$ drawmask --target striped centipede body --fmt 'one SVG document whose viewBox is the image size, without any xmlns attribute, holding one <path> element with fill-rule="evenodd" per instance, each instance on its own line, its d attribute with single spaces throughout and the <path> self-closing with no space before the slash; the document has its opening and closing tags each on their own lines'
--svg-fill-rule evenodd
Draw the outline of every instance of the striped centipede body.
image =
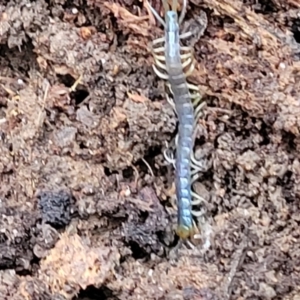
<svg viewBox="0 0 300 300">
<path fill-rule="evenodd" d="M 173 106 L 178 118 L 178 133 L 176 137 L 176 154 L 175 159 L 165 156 L 168 161 L 173 163 L 175 168 L 175 181 L 177 204 L 177 235 L 182 239 L 186 239 L 193 236 L 197 231 L 193 217 L 201 217 L 203 213 L 193 209 L 193 205 L 198 205 L 204 201 L 204 199 L 192 191 L 192 185 L 195 180 L 195 175 L 200 167 L 197 163 L 193 153 L 195 126 L 198 120 L 202 115 L 202 110 L 206 102 L 201 102 L 201 96 L 198 87 L 187 82 L 187 77 L 191 75 L 195 67 L 195 61 L 193 55 L 193 48 L 181 45 L 182 40 L 190 37 L 193 33 L 187 32 L 180 35 L 180 26 L 185 16 L 187 4 L 187 0 L 183 0 L 182 10 L 179 17 L 177 11 L 178 0 L 173 0 L 171 10 L 167 0 L 162 0 L 165 13 L 164 19 L 149 5 L 150 9 L 156 18 L 164 27 L 165 36 L 153 41 L 152 47 L 152 51 L 155 63 L 153 66 L 154 71 L 160 78 L 165 80 L 170 92 L 171 98 L 167 94 L 167 99 Z"/>
</svg>

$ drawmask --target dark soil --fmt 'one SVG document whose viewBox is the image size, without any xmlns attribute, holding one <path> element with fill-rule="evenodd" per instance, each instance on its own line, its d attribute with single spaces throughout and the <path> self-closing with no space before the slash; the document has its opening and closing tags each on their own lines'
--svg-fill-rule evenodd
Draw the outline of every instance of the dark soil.
<svg viewBox="0 0 300 300">
<path fill-rule="evenodd" d="M 154 22 L 146 7 L 146 1 L 129 0 L 110 2 L 102 0 L 49 1 L 5 0 L 0 3 L 0 179 L 0 299 L 32 300 L 63 299 L 203 299 L 300 299 L 300 157 L 300 3 L 295 0 L 190 0 L 186 22 L 192 21 L 205 11 L 209 23 L 203 35 L 195 44 L 196 69 L 191 79 L 199 87 L 207 102 L 205 116 L 199 123 L 199 132 L 196 142 L 196 156 L 208 166 L 199 176 L 195 188 L 207 201 L 207 224 L 211 226 L 210 248 L 204 252 L 202 243 L 193 249 L 178 244 L 173 229 L 176 219 L 170 198 L 173 194 L 173 168 L 163 160 L 165 144 L 174 138 L 176 131 L 176 116 L 165 98 L 163 81 L 158 79 L 151 67 L 153 60 L 148 48 L 149 42 L 163 34 L 161 27 Z M 151 2 L 156 9 L 161 9 L 160 0 Z"/>
</svg>

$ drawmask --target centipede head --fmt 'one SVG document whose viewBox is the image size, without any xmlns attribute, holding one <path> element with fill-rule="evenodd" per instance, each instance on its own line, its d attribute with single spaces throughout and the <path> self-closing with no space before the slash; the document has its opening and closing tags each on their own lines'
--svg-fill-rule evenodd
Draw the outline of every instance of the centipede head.
<svg viewBox="0 0 300 300">
<path fill-rule="evenodd" d="M 177 13 L 179 4 L 178 0 L 162 0 L 163 5 L 165 13 L 166 14 L 169 10 L 173 11 Z M 179 22 L 178 20 L 179 25 L 181 24 L 185 16 L 186 12 L 187 4 L 187 0 L 183 0 L 181 13 L 179 17 Z M 171 1 L 171 5 L 170 3 Z"/>
<path fill-rule="evenodd" d="M 173 11 L 177 13 L 178 9 L 178 0 L 161 0 L 164 8 L 165 16 L 168 11 Z M 159 12 L 158 12 L 152 7 L 148 1 L 147 0 L 147 4 L 152 13 L 159 22 L 160 23 L 165 27 L 166 26 L 166 22 L 160 17 Z M 180 17 L 179 15 L 178 24 L 180 25 L 185 17 L 187 5 L 187 0 L 183 0 L 183 2 Z M 172 1 L 172 4 L 168 3 L 171 1 Z"/>
</svg>

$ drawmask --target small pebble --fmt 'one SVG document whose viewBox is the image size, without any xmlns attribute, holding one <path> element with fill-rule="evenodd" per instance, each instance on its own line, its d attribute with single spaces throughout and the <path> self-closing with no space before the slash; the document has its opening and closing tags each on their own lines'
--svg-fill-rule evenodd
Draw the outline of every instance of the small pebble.
<svg viewBox="0 0 300 300">
<path fill-rule="evenodd" d="M 64 190 L 55 192 L 49 191 L 43 191 L 38 194 L 39 203 L 39 207 L 42 213 L 42 218 L 44 222 L 50 224 L 55 228 L 59 228 L 65 226 L 69 224 L 71 220 L 71 214 L 70 212 L 72 195 L 68 192 Z"/>
</svg>

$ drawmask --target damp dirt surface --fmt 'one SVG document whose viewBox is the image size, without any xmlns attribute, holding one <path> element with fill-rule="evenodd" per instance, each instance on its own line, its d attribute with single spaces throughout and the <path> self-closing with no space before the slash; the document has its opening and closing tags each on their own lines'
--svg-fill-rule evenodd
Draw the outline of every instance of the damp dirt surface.
<svg viewBox="0 0 300 300">
<path fill-rule="evenodd" d="M 206 212 L 195 248 L 179 243 L 174 233 L 176 214 L 172 199 L 174 192 L 174 169 L 164 160 L 163 152 L 176 135 L 177 125 L 176 116 L 164 95 L 164 83 L 152 70 L 153 59 L 149 50 L 149 42 L 163 35 L 162 26 L 156 23 L 144 0 L 118 0 L 114 2 L 99 0 L 51 1 L 3 0 L 0 7 L 0 299 L 30 300 L 157 299 L 203 300 L 220 299 L 275 299 L 300 300 L 300 292 L 300 63 L 300 3 L 295 0 L 218 0 L 190 0 L 184 25 L 207 18 L 206 28 L 191 42 L 195 48 L 196 68 L 189 81 L 198 86 L 207 104 L 203 118 L 198 121 L 194 155 L 202 167 L 193 189 L 207 201 L 201 206 Z M 163 10 L 160 0 L 150 2 L 157 11 Z"/>
</svg>

